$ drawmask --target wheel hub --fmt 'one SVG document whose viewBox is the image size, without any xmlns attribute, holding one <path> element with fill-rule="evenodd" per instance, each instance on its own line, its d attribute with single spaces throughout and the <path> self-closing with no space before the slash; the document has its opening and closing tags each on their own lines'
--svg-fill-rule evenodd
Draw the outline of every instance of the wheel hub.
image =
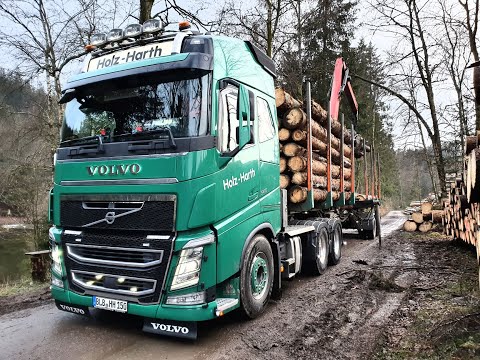
<svg viewBox="0 0 480 360">
<path fill-rule="evenodd" d="M 253 295 L 257 298 L 262 296 L 265 290 L 266 290 L 266 286 L 268 281 L 268 269 L 266 260 L 258 254 L 257 254 L 254 259 L 251 270 L 251 287 Z"/>
</svg>

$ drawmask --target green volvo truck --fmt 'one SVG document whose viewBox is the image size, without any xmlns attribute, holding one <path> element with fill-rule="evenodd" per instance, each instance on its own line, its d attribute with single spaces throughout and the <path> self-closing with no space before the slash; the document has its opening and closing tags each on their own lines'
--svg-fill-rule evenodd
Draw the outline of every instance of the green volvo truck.
<svg viewBox="0 0 480 360">
<path fill-rule="evenodd" d="M 133 25 L 94 36 L 81 72 L 66 83 L 61 100 L 65 107 L 60 143 L 55 155 L 54 185 L 50 194 L 52 277 L 51 292 L 59 310 L 88 316 L 92 308 L 128 313 L 144 318 L 144 331 L 166 335 L 193 338 L 197 335 L 197 322 L 217 318 L 239 307 L 251 319 L 262 313 L 271 297 L 280 297 L 282 282 L 303 270 L 321 275 L 328 265 L 340 262 L 342 243 L 342 220 L 356 208 L 354 195 L 350 203 L 315 203 L 312 197 L 300 208 L 292 208 L 279 186 L 279 148 L 274 84 L 275 66 L 271 59 L 250 42 L 233 38 L 197 33 L 183 23 L 178 31 L 166 31 L 159 20 L 150 20 L 142 25 Z M 373 225 L 371 216 L 362 226 Z"/>
</svg>

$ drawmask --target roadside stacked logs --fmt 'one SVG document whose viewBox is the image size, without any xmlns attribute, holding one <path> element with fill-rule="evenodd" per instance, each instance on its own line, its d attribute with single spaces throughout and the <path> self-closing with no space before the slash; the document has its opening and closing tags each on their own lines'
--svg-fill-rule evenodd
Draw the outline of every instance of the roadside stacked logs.
<svg viewBox="0 0 480 360">
<path fill-rule="evenodd" d="M 438 224 L 442 223 L 443 210 L 439 210 L 433 209 L 433 206 L 431 202 L 424 202 L 420 204 L 420 210 L 415 212 L 411 214 L 411 218 L 405 222 L 403 227 L 405 231 L 410 232 L 418 231 L 423 232 L 428 232 L 433 228 L 433 224 L 437 223 Z"/>
<path fill-rule="evenodd" d="M 308 164 L 307 139 L 307 116 L 301 101 L 295 99 L 281 88 L 276 88 L 276 101 L 279 129 L 280 153 L 280 185 L 282 189 L 288 189 L 289 202 L 300 203 L 307 199 Z M 358 136 L 354 139 L 347 129 L 343 129 L 344 138 L 343 155 L 341 147 L 342 126 L 340 122 L 332 119 L 331 124 L 331 155 L 332 163 L 331 170 L 332 180 L 331 185 L 333 201 L 338 200 L 341 192 L 345 192 L 346 200 L 351 197 L 352 185 L 349 181 L 351 177 L 351 156 L 353 150 L 355 157 L 363 157 L 363 139 Z M 315 201 L 325 201 L 327 197 L 327 157 L 328 149 L 327 112 L 316 102 L 312 100 L 312 119 L 311 123 L 312 135 L 311 139 L 312 145 L 312 178 L 313 196 Z M 344 173 L 343 189 L 341 189 L 341 165 L 343 161 Z M 354 146 L 362 142 L 362 146 Z"/>
<path fill-rule="evenodd" d="M 467 179 L 467 184 L 461 179 L 457 179 L 451 186 L 448 198 L 444 200 L 444 204 L 443 217 L 442 221 L 444 234 L 453 238 L 461 240 L 474 246 L 480 241 L 480 236 L 478 226 L 480 218 L 479 211 L 479 205 L 478 198 L 473 195 L 477 190 L 478 185 L 474 179 L 474 183 Z M 466 175 L 469 176 L 468 170 L 471 165 L 467 160 L 466 163 L 467 164 Z M 471 153 L 475 153 L 476 148 Z M 468 160 L 471 157 L 467 156 Z"/>
</svg>

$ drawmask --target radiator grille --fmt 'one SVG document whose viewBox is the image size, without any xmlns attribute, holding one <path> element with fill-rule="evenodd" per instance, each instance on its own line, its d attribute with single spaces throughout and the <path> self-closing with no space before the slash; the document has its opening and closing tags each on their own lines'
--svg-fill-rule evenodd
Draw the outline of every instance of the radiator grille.
<svg viewBox="0 0 480 360">
<path fill-rule="evenodd" d="M 98 229 L 121 230 L 150 231 L 173 231 L 175 227 L 176 197 L 173 195 L 115 195 L 75 196 L 65 195 L 61 197 L 60 212 L 60 223 L 63 228 L 72 228 L 76 229 L 83 228 Z"/>
<path fill-rule="evenodd" d="M 62 235 L 62 242 L 67 273 L 71 290 L 80 294 L 108 296 L 126 300 L 144 304 L 158 303 L 164 284 L 172 251 L 174 233 L 150 234 L 146 232 L 107 232 L 103 230 L 93 230 L 87 229 L 80 232 L 70 231 L 64 231 Z M 124 281 L 118 283 L 118 278 Z M 136 291 L 130 290 L 134 287 Z"/>
</svg>

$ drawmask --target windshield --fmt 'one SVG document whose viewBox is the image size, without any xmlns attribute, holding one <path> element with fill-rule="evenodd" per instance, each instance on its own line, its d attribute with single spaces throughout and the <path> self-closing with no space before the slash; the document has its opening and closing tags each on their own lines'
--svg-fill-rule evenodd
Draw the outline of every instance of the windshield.
<svg viewBox="0 0 480 360">
<path fill-rule="evenodd" d="M 176 138 L 189 137 L 196 137 L 206 135 L 208 131 L 208 103 L 209 75 L 200 77 L 162 82 L 155 82 L 136 79 L 125 79 L 84 89 L 76 89 L 76 98 L 67 104 L 61 132 L 61 140 L 64 146 L 75 143 L 77 139 L 81 139 L 102 136 L 103 142 L 112 142 L 150 138 L 155 138 L 159 136 L 172 136 Z"/>
</svg>

